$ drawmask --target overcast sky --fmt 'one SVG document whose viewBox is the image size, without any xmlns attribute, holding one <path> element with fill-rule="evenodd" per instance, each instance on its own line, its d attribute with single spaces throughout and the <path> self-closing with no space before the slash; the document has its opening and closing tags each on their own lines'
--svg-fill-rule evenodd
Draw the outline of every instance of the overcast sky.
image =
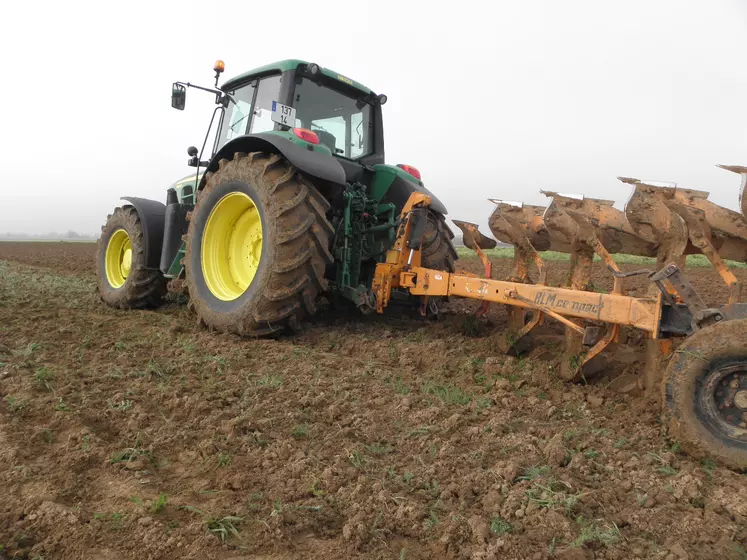
<svg viewBox="0 0 747 560">
<path fill-rule="evenodd" d="M 0 47 L 1 77 L 0 108 L 5 175 L 0 188 L 0 232 L 97 231 L 123 194 L 164 200 L 168 184 L 188 173 L 186 147 L 201 144 L 213 108 L 211 95 L 189 90 L 185 112 L 170 109 L 171 82 L 181 80 L 211 85 L 213 60 L 224 59 L 227 77 L 284 57 L 310 60 L 349 76 L 388 96 L 384 112 L 387 162 L 416 165 L 428 187 L 445 202 L 452 217 L 486 224 L 493 207 L 487 197 L 545 203 L 541 188 L 616 200 L 622 209 L 631 188 L 615 180 L 618 175 L 677 182 L 681 186 L 709 190 L 714 203 L 737 209 L 739 177 L 715 167 L 718 163 L 747 165 L 747 0 L 510 0 L 443 2 L 429 1 L 346 1 L 218 2 L 163 1 L 93 2 L 5 2 Z"/>
</svg>

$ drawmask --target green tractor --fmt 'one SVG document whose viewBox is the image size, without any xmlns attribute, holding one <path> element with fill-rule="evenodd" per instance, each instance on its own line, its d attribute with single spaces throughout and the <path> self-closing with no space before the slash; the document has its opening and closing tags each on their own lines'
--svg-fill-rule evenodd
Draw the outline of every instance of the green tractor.
<svg viewBox="0 0 747 560">
<path fill-rule="evenodd" d="M 162 301 L 170 280 L 184 280 L 192 306 L 202 322 L 213 329 L 249 336 L 261 336 L 299 328 L 303 319 L 315 314 L 319 295 L 344 297 L 366 312 L 377 307 L 371 288 L 374 270 L 394 243 L 400 223 L 400 212 L 411 194 L 419 191 L 432 197 L 423 234 L 422 266 L 453 273 L 456 258 L 444 205 L 423 186 L 418 170 L 409 165 L 385 165 L 382 107 L 387 97 L 318 64 L 286 59 L 237 76 L 218 87 L 223 61 L 216 62 L 214 89 L 176 81 L 172 88 L 172 108 L 184 110 L 188 86 L 213 93 L 216 105 L 201 151 L 190 146 L 188 165 L 198 170 L 168 188 L 166 203 L 140 198 L 122 197 L 126 204 L 116 209 L 103 226 L 97 253 L 98 286 L 103 301 L 118 308 L 154 307 Z M 420 305 L 420 300 L 403 290 L 400 299 L 407 305 Z"/>
</svg>

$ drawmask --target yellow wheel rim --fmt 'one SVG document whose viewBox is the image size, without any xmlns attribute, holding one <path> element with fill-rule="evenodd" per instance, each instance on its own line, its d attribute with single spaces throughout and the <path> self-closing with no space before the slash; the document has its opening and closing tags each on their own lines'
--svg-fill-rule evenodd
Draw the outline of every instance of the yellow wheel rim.
<svg viewBox="0 0 747 560">
<path fill-rule="evenodd" d="M 215 297 L 223 301 L 231 301 L 241 296 L 253 281 L 259 266 L 262 249 L 262 223 L 257 207 L 249 196 L 240 192 L 233 192 L 220 199 L 209 215 L 203 234 L 201 249 L 201 262 L 203 277 L 208 288 Z"/>
<path fill-rule="evenodd" d="M 130 237 L 124 229 L 118 229 L 113 233 L 108 242 L 105 254 L 105 271 L 107 280 L 112 287 L 116 289 L 123 286 L 130 272 L 132 260 L 132 249 Z"/>
</svg>

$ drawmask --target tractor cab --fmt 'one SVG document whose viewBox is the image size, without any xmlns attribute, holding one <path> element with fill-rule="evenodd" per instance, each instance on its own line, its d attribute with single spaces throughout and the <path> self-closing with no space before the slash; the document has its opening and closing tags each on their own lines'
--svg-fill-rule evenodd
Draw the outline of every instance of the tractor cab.
<svg viewBox="0 0 747 560">
<path fill-rule="evenodd" d="M 212 154 L 201 154 L 199 158 L 194 158 L 193 166 L 202 165 L 202 158 L 216 154 L 228 143 L 243 136 L 267 133 L 291 133 L 300 141 L 318 146 L 339 160 L 344 172 L 346 182 L 353 182 L 360 179 L 364 167 L 384 163 L 384 150 L 381 105 L 386 102 L 386 95 L 375 95 L 370 89 L 342 75 L 313 63 L 296 60 L 285 60 L 255 69 L 228 80 L 216 91 L 216 101 L 222 108 L 215 135 Z M 216 66 L 216 81 L 221 70 Z"/>
</svg>

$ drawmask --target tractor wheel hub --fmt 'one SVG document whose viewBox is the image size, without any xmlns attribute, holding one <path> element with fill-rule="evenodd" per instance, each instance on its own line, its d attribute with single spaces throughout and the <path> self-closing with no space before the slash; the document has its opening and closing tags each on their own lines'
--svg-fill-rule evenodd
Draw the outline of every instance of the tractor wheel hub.
<svg viewBox="0 0 747 560">
<path fill-rule="evenodd" d="M 732 427 L 740 428 L 744 430 L 747 426 L 745 422 L 747 418 L 747 370 L 743 364 L 732 364 L 721 368 L 715 372 L 714 383 L 712 384 L 714 411 L 720 421 Z"/>
<path fill-rule="evenodd" d="M 241 192 L 231 192 L 219 200 L 211 211 L 204 229 L 201 250 L 201 261 L 204 280 L 211 293 L 221 301 L 234 301 L 243 294 L 252 282 L 258 270 L 261 257 L 263 236 L 261 219 L 258 208 L 249 196 Z"/>
</svg>

